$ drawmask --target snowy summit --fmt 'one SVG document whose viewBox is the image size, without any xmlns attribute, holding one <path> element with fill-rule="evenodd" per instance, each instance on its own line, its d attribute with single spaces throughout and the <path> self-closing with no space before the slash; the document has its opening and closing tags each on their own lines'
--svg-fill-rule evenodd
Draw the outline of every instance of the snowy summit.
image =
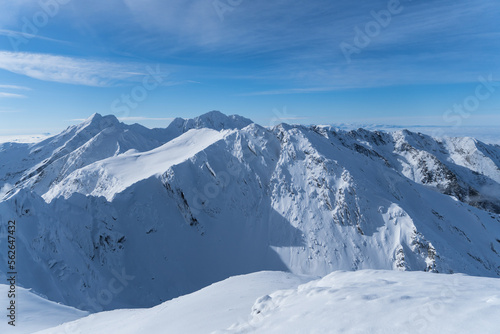
<svg viewBox="0 0 500 334">
<path fill-rule="evenodd" d="M 332 332 L 398 332 L 420 321 L 407 312 L 420 312 L 420 307 L 442 306 L 439 317 L 424 317 L 426 332 L 446 332 L 448 327 L 465 331 L 476 326 L 477 314 L 485 313 L 481 333 L 493 332 L 489 325 L 498 315 L 500 259 L 500 146 L 487 144 L 472 138 L 436 138 L 405 130 L 390 132 L 361 130 L 345 131 L 326 126 L 278 125 L 267 129 L 245 118 L 214 111 L 193 119 L 175 119 L 167 128 L 153 129 L 120 123 L 114 116 L 94 115 L 86 121 L 38 143 L 0 143 L 0 220 L 17 220 L 18 284 L 50 300 L 73 308 L 58 310 L 64 322 L 90 313 L 111 310 L 43 332 L 94 332 L 110 327 L 131 333 L 144 325 L 128 325 L 127 319 L 149 319 L 150 332 L 159 332 L 168 324 L 177 333 L 183 323 L 201 333 L 205 328 L 225 332 L 307 332 L 310 327 L 321 333 L 330 327 Z M 203 299 L 203 323 L 182 315 Z M 7 257 L 0 253 L 0 278 L 4 283 L 8 276 Z M 455 313 L 464 315 L 453 327 L 435 326 L 439 319 L 451 322 Z M 450 284 L 453 295 L 440 297 L 438 292 Z M 223 314 L 219 304 L 236 311 Z M 0 239 L 6 239 L 8 230 L 1 228 Z M 354 311 L 365 306 L 371 315 Z M 48 321 L 39 330 L 58 325 Z M 277 271 L 238 277 L 234 276 L 265 271 Z M 34 307 L 45 305 L 32 297 Z M 490 277 L 474 278 L 453 273 Z M 149 307 L 143 310 L 115 310 Z M 320 277 L 324 279 L 300 286 Z M 337 310 L 351 310 L 332 315 Z"/>
</svg>

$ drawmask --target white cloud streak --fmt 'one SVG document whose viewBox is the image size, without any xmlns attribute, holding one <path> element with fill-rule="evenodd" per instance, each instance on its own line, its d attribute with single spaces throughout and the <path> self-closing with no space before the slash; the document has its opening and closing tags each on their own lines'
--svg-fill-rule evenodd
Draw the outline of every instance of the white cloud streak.
<svg viewBox="0 0 500 334">
<path fill-rule="evenodd" d="M 13 85 L 0 85 L 0 89 L 4 89 L 21 90 L 31 90 L 31 88 L 23 86 Z"/>
<path fill-rule="evenodd" d="M 232 75 L 249 74 L 248 64 L 256 64 L 251 70 L 252 75 L 265 77 L 265 81 L 283 89 L 252 94 L 292 94 L 322 91 L 313 87 L 330 87 L 326 90 L 412 83 L 452 83 L 473 81 L 480 74 L 491 71 L 498 76 L 498 18 L 500 7 L 495 0 L 475 1 L 463 0 L 401 1 L 404 10 L 391 21 L 360 54 L 353 54 L 353 63 L 348 66 L 338 45 L 342 42 L 353 43 L 356 27 L 363 29 L 373 18 L 370 13 L 387 9 L 388 0 L 361 0 L 353 2 L 334 0 L 300 1 L 284 0 L 267 1 L 263 0 L 245 1 L 225 13 L 222 22 L 213 6 L 213 1 L 177 0 L 111 0 L 105 1 L 89 0 L 84 2 L 73 2 L 58 18 L 78 27 L 85 26 L 88 34 L 99 36 L 110 52 L 146 57 L 152 54 L 159 58 L 172 56 L 185 62 L 186 68 L 193 64 L 221 64 L 221 58 L 229 60 Z M 81 67 L 89 67 L 82 73 L 73 70 L 55 71 L 44 70 L 43 75 L 29 71 L 32 76 L 44 76 L 47 80 L 97 86 L 108 84 L 110 70 L 91 70 L 100 66 L 73 59 Z M 31 5 L 32 11 L 36 9 L 36 1 L 21 0 L 9 3 L 6 7 L 26 6 Z M 20 30 L 19 25 L 4 28 L 0 33 L 14 35 Z M 219 78 L 222 66 L 217 66 L 213 72 L 200 78 L 214 77 Z M 422 61 L 424 55 L 431 55 L 433 59 Z"/>
<path fill-rule="evenodd" d="M 25 95 L 12 93 L 0 92 L 0 98 L 26 98 L 26 96 Z"/>
<path fill-rule="evenodd" d="M 64 44 L 70 45 L 72 43 L 65 41 L 51 38 L 39 35 L 36 35 L 28 33 L 5 29 L 0 29 L 0 36 L 5 36 L 14 38 L 29 39 L 38 39 L 46 41 Z"/>
<path fill-rule="evenodd" d="M 16 52 L 0 51 L 0 69 L 6 70 L 11 72 L 40 80 L 47 81 L 70 84 L 92 86 L 109 86 L 115 82 L 147 74 L 145 67 L 141 68 L 139 64 L 121 64 L 97 60 L 92 60 L 47 54 Z"/>
<path fill-rule="evenodd" d="M 353 43 L 356 26 L 363 30 L 367 23 L 374 20 L 370 12 L 386 10 L 388 0 L 346 2 L 320 0 L 312 2 L 304 2 L 284 0 L 268 1 L 259 0 L 243 2 L 232 10 L 224 13 L 224 21 L 221 22 L 210 1 L 173 0 L 168 3 L 160 0 L 146 0 L 140 3 L 133 0 L 123 0 L 135 24 L 148 34 L 147 40 L 133 33 L 130 38 L 137 41 L 141 46 L 165 54 L 178 54 L 209 59 L 219 56 L 235 59 L 250 59 L 259 65 L 253 73 L 275 81 L 285 88 L 247 94 L 256 95 L 296 94 L 354 88 L 361 88 L 418 83 L 427 84 L 472 82 L 484 71 L 498 73 L 498 47 L 494 51 L 495 37 L 499 30 L 493 23 L 500 8 L 496 2 L 489 0 L 480 2 L 441 0 L 418 2 L 400 1 L 404 9 L 401 14 L 393 17 L 389 25 L 380 32 L 360 54 L 354 54 L 352 63 L 348 65 L 339 47 L 341 42 Z M 183 43 L 157 43 L 160 35 L 168 41 L 182 39 Z M 265 63 L 259 63 L 259 59 L 265 59 Z M 295 87 L 287 88 L 288 83 Z"/>
</svg>

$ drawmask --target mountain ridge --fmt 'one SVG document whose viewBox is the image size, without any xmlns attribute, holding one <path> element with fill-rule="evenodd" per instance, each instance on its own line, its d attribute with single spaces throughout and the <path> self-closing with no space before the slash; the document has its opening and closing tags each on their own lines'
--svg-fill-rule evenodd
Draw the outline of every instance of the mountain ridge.
<svg viewBox="0 0 500 334">
<path fill-rule="evenodd" d="M 116 123 L 116 118 L 94 115 L 85 122 L 35 145 L 0 145 L 0 159 L 7 162 L 0 166 L 0 189 L 10 183 L 11 189 L 0 203 L 0 218 L 22 220 L 19 228 L 23 284 L 56 301 L 91 311 L 121 307 L 146 307 L 195 290 L 231 276 L 264 270 L 283 270 L 298 274 L 323 276 L 335 270 L 380 269 L 426 271 L 498 277 L 500 273 L 500 222 L 497 196 L 500 177 L 500 148 L 474 140 L 455 138 L 436 139 L 408 131 L 390 133 L 364 130 L 339 131 L 326 127 L 281 124 L 271 128 L 265 128 L 246 119 L 212 112 L 201 118 L 174 122 L 172 127 L 152 130 Z M 106 303 L 98 300 L 109 282 L 122 272 L 133 279 Z M 0 276 L 6 273 L 2 257 Z M 1 229 L 0 238 L 4 238 L 6 231 Z"/>
</svg>

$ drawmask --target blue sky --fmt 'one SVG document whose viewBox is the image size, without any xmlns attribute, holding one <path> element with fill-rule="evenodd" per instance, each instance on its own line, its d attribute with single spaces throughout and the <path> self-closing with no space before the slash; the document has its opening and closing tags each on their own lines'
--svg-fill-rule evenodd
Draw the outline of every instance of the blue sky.
<svg viewBox="0 0 500 334">
<path fill-rule="evenodd" d="M 18 0 L 0 1 L 0 134 L 56 132 L 94 113 L 114 114 L 126 122 L 138 122 L 148 126 L 166 126 L 173 117 L 192 117 L 211 110 L 246 116 L 263 125 L 271 125 L 279 122 L 328 124 L 345 122 L 417 125 L 465 126 L 500 125 L 500 27 L 500 4 L 493 0 L 379 1 L 375 0 L 332 1 L 264 0 L 140 0 Z"/>
</svg>

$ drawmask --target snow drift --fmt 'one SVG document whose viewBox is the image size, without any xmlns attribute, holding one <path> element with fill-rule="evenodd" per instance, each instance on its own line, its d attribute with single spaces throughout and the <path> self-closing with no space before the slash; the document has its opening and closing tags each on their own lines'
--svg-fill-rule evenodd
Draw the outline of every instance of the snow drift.
<svg viewBox="0 0 500 334">
<path fill-rule="evenodd" d="M 415 272 L 361 270 L 354 272 L 334 272 L 321 279 L 308 282 L 310 278 L 279 272 L 262 272 L 230 278 L 188 295 L 171 300 L 150 309 L 120 310 L 99 313 L 43 331 L 38 334 L 92 333 L 96 334 L 113 332 L 125 334 L 130 333 L 211 333 L 215 334 L 230 333 L 410 333 L 442 334 L 447 333 L 498 333 L 497 323 L 500 316 L 500 280 L 456 274 L 449 275 Z"/>
</svg>

